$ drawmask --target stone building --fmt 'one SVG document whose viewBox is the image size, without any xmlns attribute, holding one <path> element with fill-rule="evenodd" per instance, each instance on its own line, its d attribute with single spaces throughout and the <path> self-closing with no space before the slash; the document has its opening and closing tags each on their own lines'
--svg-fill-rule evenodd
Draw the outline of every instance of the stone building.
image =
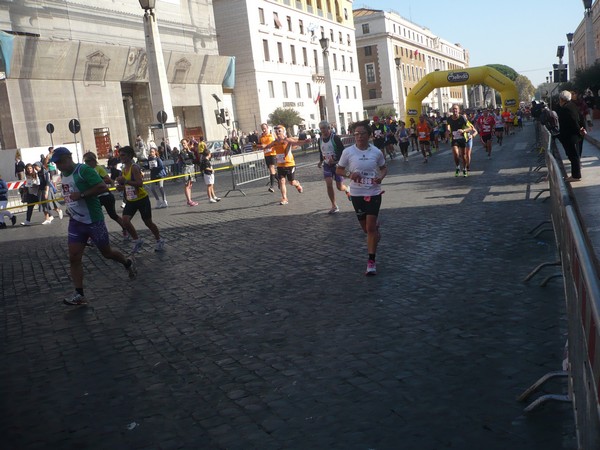
<svg viewBox="0 0 600 450">
<path fill-rule="evenodd" d="M 51 141 L 47 128 L 48 123 L 54 124 L 53 143 L 57 144 L 73 142 L 74 137 L 67 127 L 73 117 L 81 123 L 81 131 L 76 138 L 85 150 L 97 150 L 100 156 L 117 143 L 123 145 L 134 142 L 139 133 L 144 140 L 162 140 L 162 131 L 151 128 L 158 121 L 152 107 L 149 85 L 148 57 L 145 41 L 143 12 L 137 0 L 96 2 L 86 0 L 0 1 L 0 57 L 0 143 L 2 150 L 49 146 Z M 211 0 L 157 0 L 155 9 L 174 114 L 166 120 L 174 124 L 177 137 L 192 134 L 196 136 L 204 135 L 209 139 L 221 139 L 225 133 L 215 116 L 216 105 L 214 94 L 222 100 L 220 107 L 227 107 L 228 96 L 224 96 L 222 84 L 233 58 L 219 55 Z"/>
<path fill-rule="evenodd" d="M 378 107 L 393 107 L 401 118 L 405 116 L 405 98 L 419 80 L 429 73 L 436 70 L 454 70 L 469 67 L 469 52 L 458 44 L 453 44 L 433 34 L 429 29 L 420 26 L 402 17 L 398 13 L 366 8 L 354 9 L 354 22 L 356 29 L 356 43 L 358 58 L 358 65 L 361 72 L 363 100 L 366 111 L 371 117 Z M 424 113 L 434 110 L 447 111 L 452 103 L 466 104 L 465 87 L 444 87 L 433 91 L 423 102 Z"/>
<path fill-rule="evenodd" d="M 326 82 L 331 82 L 339 111 L 337 123 L 338 131 L 345 131 L 349 123 L 363 119 L 362 96 L 357 61 L 351 0 L 214 0 L 213 5 L 220 53 L 236 56 L 236 82 L 234 105 L 240 129 L 247 131 L 258 130 L 261 123 L 268 121 L 269 115 L 277 108 L 294 108 L 303 119 L 305 128 L 316 128 L 320 120 L 325 119 L 326 91 Z M 319 42 L 320 38 L 329 38 L 329 44 L 331 77 L 326 80 L 323 57 L 323 51 Z"/>
</svg>

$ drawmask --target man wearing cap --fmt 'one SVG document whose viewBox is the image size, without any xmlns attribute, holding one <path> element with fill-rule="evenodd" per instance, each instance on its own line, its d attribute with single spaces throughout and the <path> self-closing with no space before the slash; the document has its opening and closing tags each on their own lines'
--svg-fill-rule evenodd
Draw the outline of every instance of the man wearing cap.
<svg viewBox="0 0 600 450">
<path fill-rule="evenodd" d="M 91 239 L 104 257 L 121 263 L 127 271 L 130 279 L 134 279 L 136 275 L 135 263 L 133 259 L 126 258 L 122 253 L 110 247 L 108 232 L 105 224 L 100 202 L 96 196 L 107 191 L 107 186 L 95 170 L 84 164 L 77 164 L 73 161 L 71 153 L 66 147 L 59 147 L 54 150 L 51 160 L 62 173 L 62 190 L 68 214 L 70 218 L 68 233 L 68 247 L 71 275 L 76 292 L 62 300 L 67 305 L 80 305 L 86 303 L 83 287 L 83 273 L 82 258 L 88 239 Z"/>
</svg>

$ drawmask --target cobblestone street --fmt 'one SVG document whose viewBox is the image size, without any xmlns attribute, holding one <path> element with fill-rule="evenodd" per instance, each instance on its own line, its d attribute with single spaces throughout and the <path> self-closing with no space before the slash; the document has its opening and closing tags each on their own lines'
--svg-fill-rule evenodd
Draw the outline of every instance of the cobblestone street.
<svg viewBox="0 0 600 450">
<path fill-rule="evenodd" d="M 282 207 L 261 180 L 224 197 L 231 184 L 230 173 L 218 173 L 215 187 L 223 201 L 208 205 L 203 182 L 194 185 L 195 208 L 185 207 L 182 183 L 167 183 L 169 209 L 153 210 L 154 219 L 167 241 L 165 253 L 155 253 L 150 233 L 137 215 L 132 221 L 147 243 L 137 258 L 139 277 L 131 282 L 120 265 L 103 259 L 94 248 L 87 249 L 84 260 L 87 307 L 66 307 L 61 299 L 72 290 L 66 248 L 67 219 L 40 226 L 42 213 L 34 212 L 35 226 L 0 230 L 2 292 L 0 338 L 1 432 L 6 449 L 177 449 L 473 449 L 554 450 L 575 448 L 571 405 L 552 403 L 526 417 L 516 397 L 544 373 L 560 369 L 565 340 L 564 297 L 560 278 L 541 289 L 538 277 L 525 285 L 523 278 L 539 263 L 557 259 L 552 233 L 535 238 L 527 232 L 549 217 L 549 204 L 533 198 L 546 184 L 537 184 L 536 155 L 528 152 L 534 129 L 529 124 L 497 147 L 488 161 L 479 141 L 475 144 L 471 177 L 456 179 L 448 143 L 424 165 L 415 151 L 408 162 L 391 160 L 382 203 L 382 238 L 377 255 L 378 276 L 365 278 L 366 244 L 349 202 L 339 194 L 340 214 L 331 215 L 316 153 L 297 158 L 304 194 L 290 193 L 290 204 Z M 115 223 L 107 219 L 113 245 L 129 252 Z M 563 380 L 549 384 L 558 393 L 567 390 Z"/>
</svg>

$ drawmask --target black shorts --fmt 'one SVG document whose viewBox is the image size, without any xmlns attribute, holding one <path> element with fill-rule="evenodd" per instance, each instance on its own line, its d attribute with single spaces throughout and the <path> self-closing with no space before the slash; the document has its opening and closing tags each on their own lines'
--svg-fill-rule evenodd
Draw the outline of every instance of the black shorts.
<svg viewBox="0 0 600 450">
<path fill-rule="evenodd" d="M 378 149 L 383 150 L 383 149 L 385 146 L 386 145 L 385 140 L 377 139 L 378 140 L 373 140 L 373 145 L 375 145 Z"/>
<path fill-rule="evenodd" d="M 381 204 L 381 194 L 370 196 L 371 197 L 355 196 L 351 196 L 352 203 L 359 221 L 366 220 L 366 216 L 369 215 L 378 216 Z"/>
<path fill-rule="evenodd" d="M 393 136 L 388 136 L 385 142 L 386 145 L 396 145 L 398 143 L 397 139 Z"/>
<path fill-rule="evenodd" d="M 126 201 L 125 207 L 123 210 L 123 216 L 133 217 L 138 210 L 143 220 L 152 219 L 151 204 L 149 196 L 147 196 L 139 200 L 133 201 Z"/>
<path fill-rule="evenodd" d="M 481 134 L 480 137 L 481 140 L 484 144 L 492 139 L 492 135 L 491 134 L 487 134 L 485 135 Z"/>
<path fill-rule="evenodd" d="M 452 148 L 453 147 L 466 148 L 466 139 L 462 138 L 463 139 L 453 139 L 451 143 Z"/>
<path fill-rule="evenodd" d="M 277 174 L 280 179 L 283 178 L 287 178 L 287 180 L 291 182 L 294 181 L 295 166 L 291 166 L 293 167 L 277 167 Z"/>
<path fill-rule="evenodd" d="M 276 157 L 275 155 L 271 155 L 269 156 L 265 156 L 265 162 L 268 168 L 270 166 L 275 166 L 277 163 Z"/>
</svg>

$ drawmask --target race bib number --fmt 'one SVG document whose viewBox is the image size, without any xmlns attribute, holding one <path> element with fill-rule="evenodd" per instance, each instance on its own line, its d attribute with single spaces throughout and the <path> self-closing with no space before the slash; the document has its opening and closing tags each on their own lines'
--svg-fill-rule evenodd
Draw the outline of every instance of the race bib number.
<svg viewBox="0 0 600 450">
<path fill-rule="evenodd" d="M 400 137 L 400 142 L 404 142 L 402 143 L 408 142 L 408 137 Z"/>
<path fill-rule="evenodd" d="M 71 200 L 71 196 L 70 185 L 68 184 L 62 184 L 62 189 L 64 200 L 64 201 L 67 205 L 73 202 L 72 198 Z"/>
<path fill-rule="evenodd" d="M 456 130 L 458 131 L 453 131 L 453 138 L 456 139 L 463 139 L 464 137 L 464 132 L 461 130 Z"/>
<path fill-rule="evenodd" d="M 375 177 L 375 172 L 373 171 L 360 171 L 360 179 L 359 184 L 363 186 L 369 186 L 373 185 L 373 180 Z"/>
<path fill-rule="evenodd" d="M 150 160 L 149 162 L 149 166 L 152 170 L 152 168 L 157 168 L 158 166 L 158 164 L 156 160 Z"/>
<path fill-rule="evenodd" d="M 137 195 L 136 189 L 134 186 L 126 185 L 125 186 L 125 195 L 127 200 L 132 200 L 136 199 Z"/>
<path fill-rule="evenodd" d="M 424 132 L 419 132 L 419 138 L 423 139 L 427 137 L 427 134 Z"/>
<path fill-rule="evenodd" d="M 484 124 L 482 128 L 483 132 L 490 132 L 491 130 L 491 126 L 488 124 Z"/>
</svg>

